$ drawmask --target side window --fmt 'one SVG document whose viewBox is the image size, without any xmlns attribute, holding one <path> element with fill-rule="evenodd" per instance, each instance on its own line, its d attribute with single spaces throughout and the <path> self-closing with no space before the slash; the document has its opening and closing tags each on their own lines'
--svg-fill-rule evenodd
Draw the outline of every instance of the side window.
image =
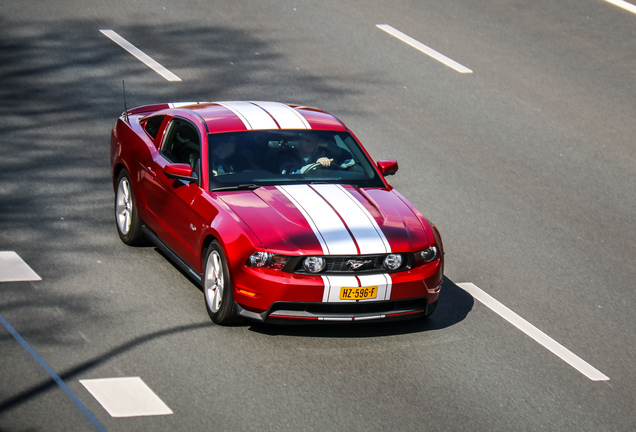
<svg viewBox="0 0 636 432">
<path fill-rule="evenodd" d="M 169 129 L 162 146 L 161 151 L 165 158 L 174 163 L 183 163 L 191 165 L 197 171 L 200 157 L 200 141 L 198 132 L 192 124 L 184 120 L 174 118 L 169 126 Z"/>
<path fill-rule="evenodd" d="M 158 132 L 161 125 L 165 116 L 161 115 L 149 118 L 144 126 L 145 131 L 148 135 L 154 139 L 156 138 Z"/>
</svg>

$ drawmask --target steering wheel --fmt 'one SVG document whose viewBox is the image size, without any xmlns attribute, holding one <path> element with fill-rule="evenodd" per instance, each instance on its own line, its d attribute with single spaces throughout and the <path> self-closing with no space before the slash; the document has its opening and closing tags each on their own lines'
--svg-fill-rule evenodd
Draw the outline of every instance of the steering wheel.
<svg viewBox="0 0 636 432">
<path fill-rule="evenodd" d="M 301 174 L 305 174 L 306 172 L 314 170 L 323 165 L 317 162 L 315 163 L 314 163 L 304 166 L 300 171 Z"/>
</svg>

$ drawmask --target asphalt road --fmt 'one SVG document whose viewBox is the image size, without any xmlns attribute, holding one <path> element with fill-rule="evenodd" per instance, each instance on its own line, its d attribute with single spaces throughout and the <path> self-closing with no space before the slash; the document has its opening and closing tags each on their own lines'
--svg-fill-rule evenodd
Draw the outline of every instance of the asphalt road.
<svg viewBox="0 0 636 432">
<path fill-rule="evenodd" d="M 0 1 L 0 251 L 15 251 L 42 279 L 0 283 L 0 431 L 196 431 L 200 430 L 467 431 L 623 431 L 636 430 L 636 293 L 636 121 L 636 15 L 602 0 L 364 1 L 139 1 L 81 2 Z M 398 158 L 400 171 L 388 180 L 439 227 L 446 247 L 446 280 L 439 307 L 430 320 L 374 325 L 321 327 L 215 326 L 207 317 L 201 291 L 153 247 L 130 248 L 121 243 L 115 230 L 109 160 L 109 130 L 123 109 L 122 82 L 125 78 L 128 107 L 154 102 L 239 99 L 274 100 L 318 106 L 335 114 L 353 129 L 375 159 Z M 173 414 L 113 418 L 79 380 L 139 377 Z M 609 379 L 592 380 L 470 295 L 462 283 L 473 283 Z M 182 80 L 168 81 L 100 33 L 103 28 L 114 30 Z M 472 70 L 462 74 L 379 29 L 377 24 L 387 24 Z"/>
</svg>

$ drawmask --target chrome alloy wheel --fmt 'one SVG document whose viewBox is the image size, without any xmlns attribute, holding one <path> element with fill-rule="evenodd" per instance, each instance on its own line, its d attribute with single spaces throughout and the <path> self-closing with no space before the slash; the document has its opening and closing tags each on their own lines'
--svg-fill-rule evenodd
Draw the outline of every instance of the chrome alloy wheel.
<svg viewBox="0 0 636 432">
<path fill-rule="evenodd" d="M 208 256 L 206 264 L 205 277 L 205 291 L 206 301 L 211 312 L 216 313 L 220 310 L 222 303 L 224 288 L 224 276 L 223 267 L 220 255 L 216 250 L 212 250 Z"/>
<path fill-rule="evenodd" d="M 116 215 L 117 225 L 122 235 L 127 235 L 131 228 L 132 222 L 133 202 L 130 184 L 126 177 L 122 177 L 117 190 L 116 203 Z"/>
</svg>

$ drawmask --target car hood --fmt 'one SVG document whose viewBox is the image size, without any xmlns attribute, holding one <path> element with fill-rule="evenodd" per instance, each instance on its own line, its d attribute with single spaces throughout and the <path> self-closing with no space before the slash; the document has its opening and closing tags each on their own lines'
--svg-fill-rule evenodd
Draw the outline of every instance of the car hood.
<svg viewBox="0 0 636 432">
<path fill-rule="evenodd" d="M 412 206 L 393 189 L 364 189 L 341 185 L 320 184 L 310 185 L 269 186 L 251 190 L 220 192 L 216 194 L 247 224 L 269 252 L 293 255 L 358 255 L 413 251 L 427 247 L 433 238 L 429 224 L 413 210 Z"/>
</svg>

